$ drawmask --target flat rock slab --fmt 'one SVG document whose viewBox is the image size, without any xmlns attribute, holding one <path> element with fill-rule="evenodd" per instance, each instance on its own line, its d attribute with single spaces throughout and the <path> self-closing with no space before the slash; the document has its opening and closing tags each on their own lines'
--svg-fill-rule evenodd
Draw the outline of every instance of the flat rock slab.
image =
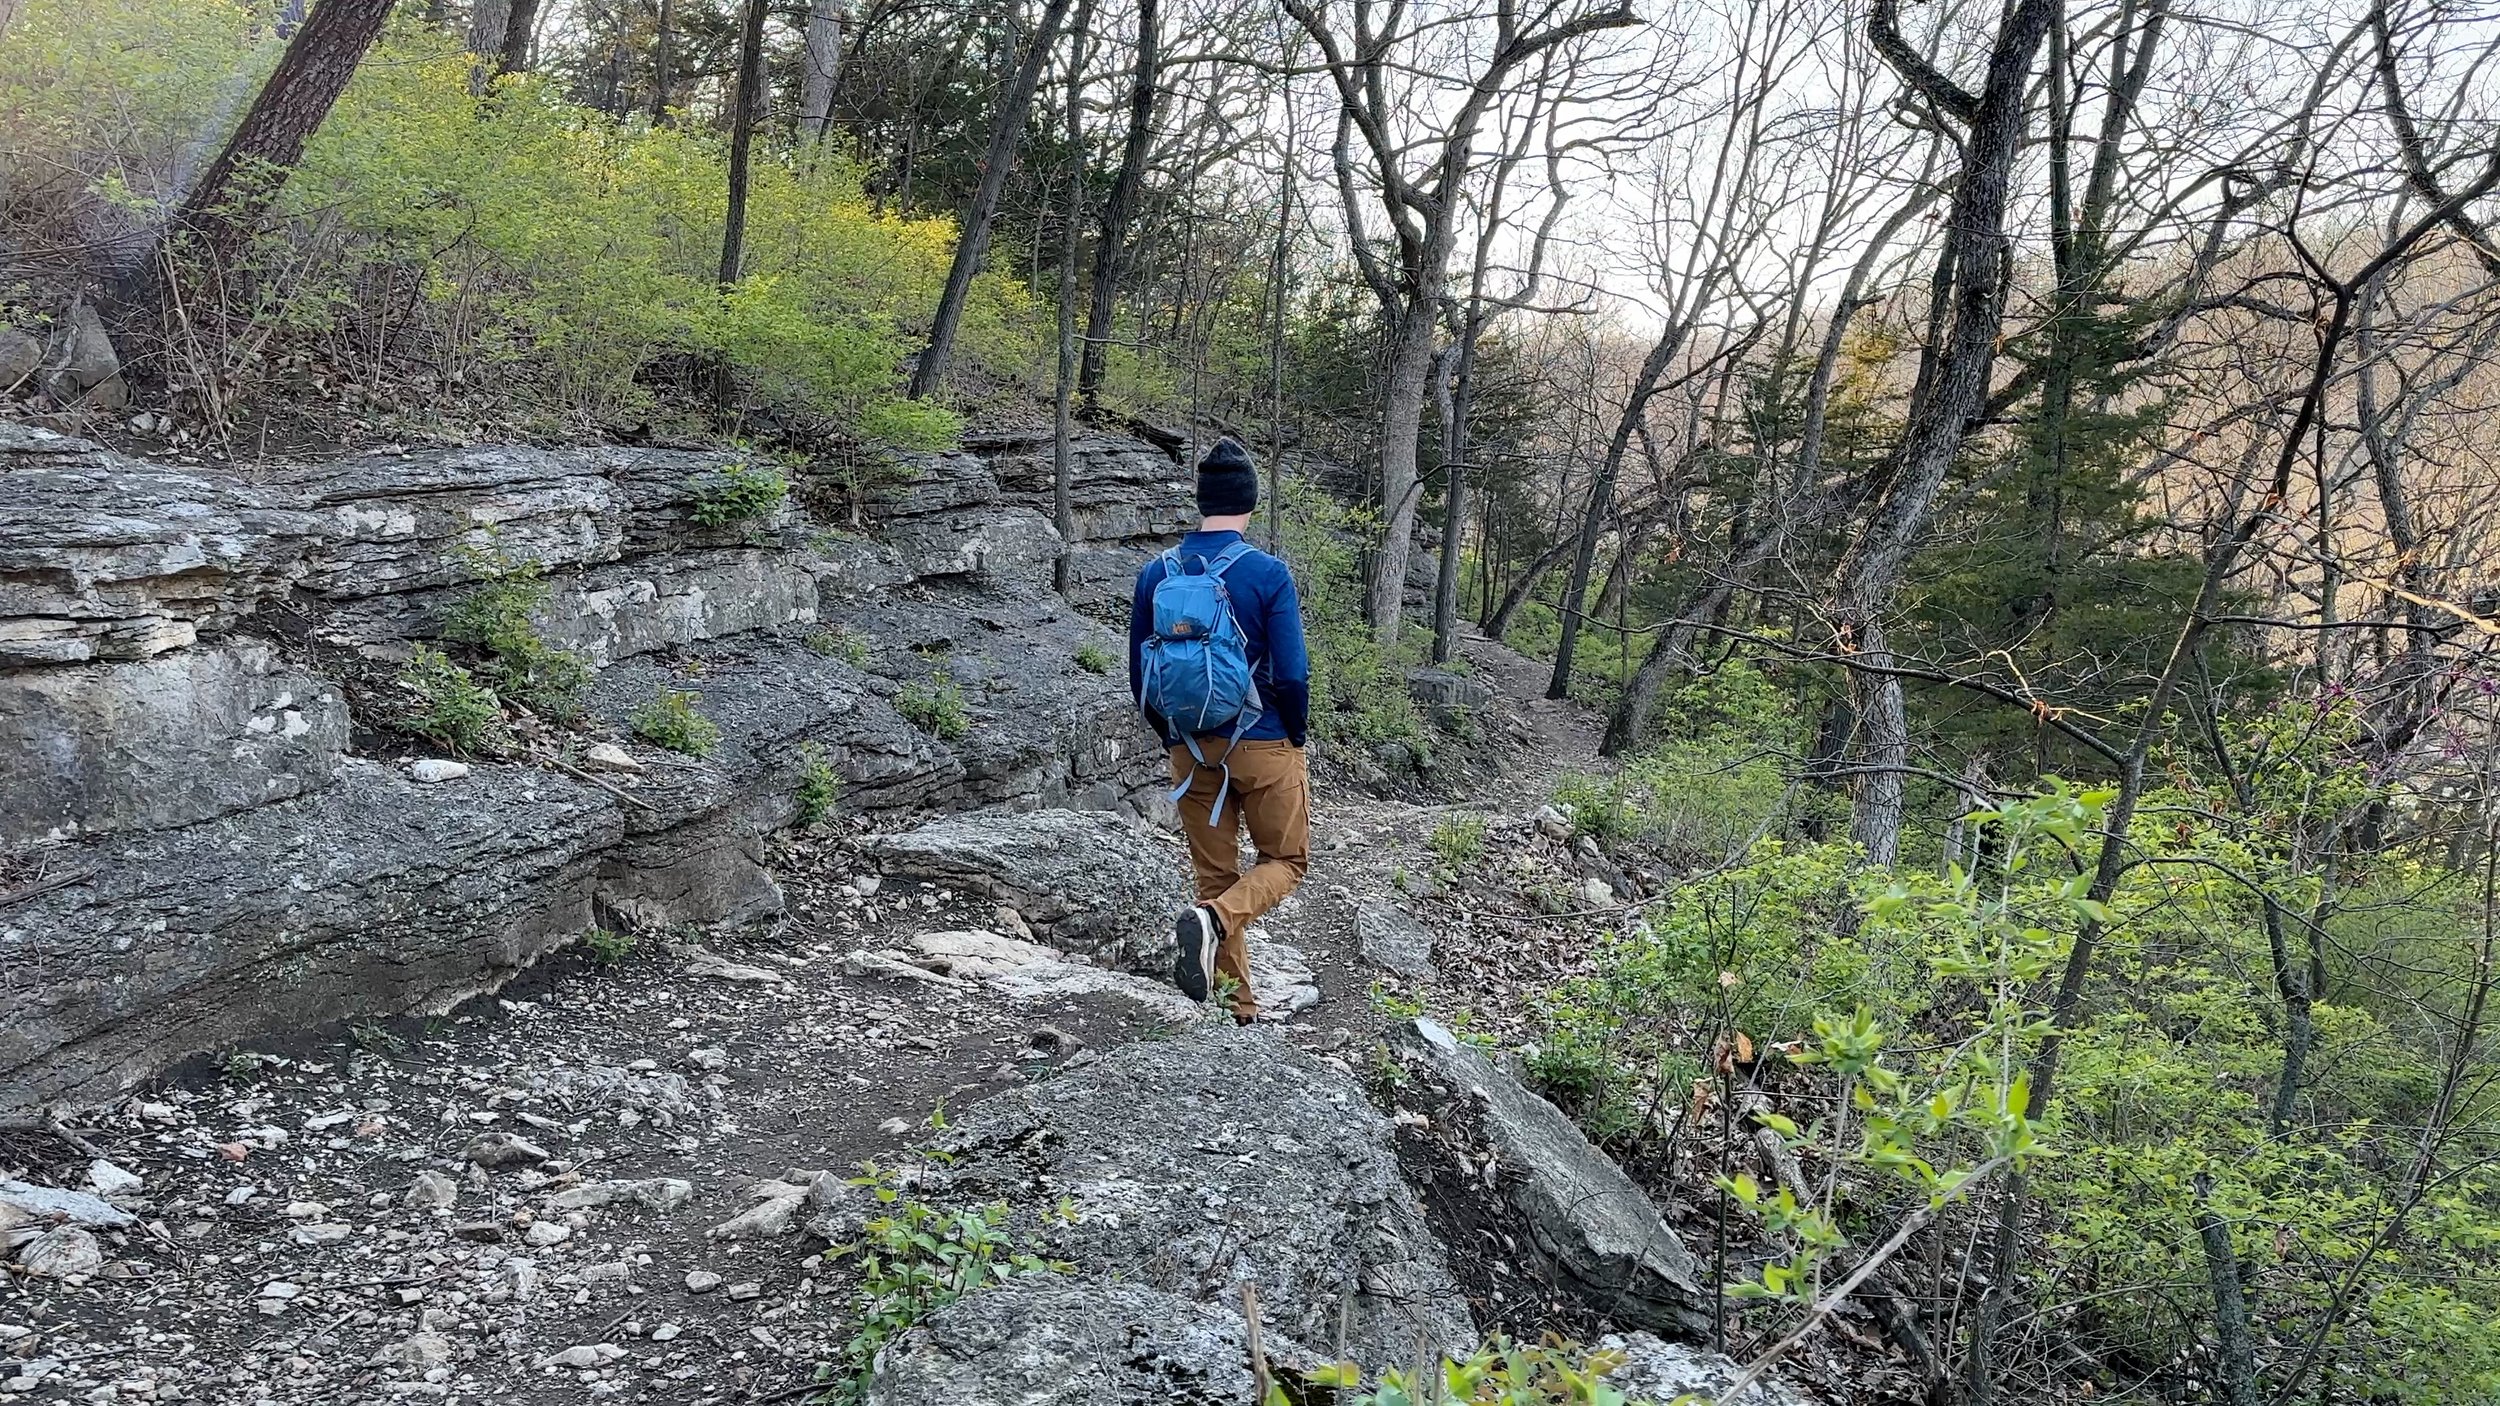
<svg viewBox="0 0 2500 1406">
<path fill-rule="evenodd" d="M 1189 1406 L 1241 1406 L 1256 1399 L 1245 1320 L 1224 1304 L 1195 1302 L 1135 1283 L 1096 1281 L 1044 1274 L 1019 1278 L 959 1300 L 905 1334 L 883 1352 L 866 1397 L 869 1406 L 1096 1406 L 1112 1403 L 1171 1403 Z M 1284 1372 L 1305 1371 L 1322 1364 L 1265 1324 L 1262 1348 L 1273 1367 Z"/>
<path fill-rule="evenodd" d="M 1418 1018 L 1391 1031 L 1390 1050 L 1412 1077 L 1399 1100 L 1419 1104 L 1432 1120 L 1432 1133 L 1464 1144 L 1454 1149 L 1423 1139 L 1441 1153 L 1461 1150 L 1480 1166 L 1488 1157 L 1500 1167 L 1498 1182 L 1519 1239 L 1547 1262 L 1554 1280 L 1599 1314 L 1615 1322 L 1687 1338 L 1708 1332 L 1711 1295 L 1702 1287 L 1704 1272 L 1643 1191 L 1584 1137 L 1567 1116 L 1436 1022 Z"/>
<path fill-rule="evenodd" d="M 1073 1262 L 1079 1275 L 1125 1278 L 1166 1292 L 1234 1301 L 1243 1282 L 1255 1283 L 1268 1327 L 1303 1342 L 1334 1342 L 1343 1309 L 1349 1353 L 1374 1361 L 1408 1361 L 1419 1341 L 1456 1350 L 1477 1337 L 1466 1301 L 1398 1168 L 1389 1123 L 1369 1106 L 1356 1082 L 1262 1029 L 1199 1025 L 1176 1037 L 1121 1046 L 1044 1084 L 997 1095 L 972 1108 L 937 1145 L 947 1160 L 927 1173 L 928 1197 L 1008 1201 L 1021 1235 L 1043 1239 L 1051 1256 Z M 1065 1223 L 1049 1213 L 1064 1198 L 1074 1215 Z"/>
<path fill-rule="evenodd" d="M 348 710 L 339 689 L 322 679 L 284 663 L 263 643 L 187 648 L 141 660 L 0 672 L 0 843 L 27 843 L 133 830 L 177 827 L 318 790 L 328 784 L 348 742 Z"/>
<path fill-rule="evenodd" d="M 1188 902 L 1184 860 L 1176 851 L 1134 823 L 1107 813 L 1059 810 L 975 814 L 938 820 L 901 834 L 870 837 L 863 848 L 890 871 L 968 888 L 1016 909 L 1045 944 L 1064 952 L 1080 954 L 1101 965 L 1168 977 L 1173 950 L 1171 916 Z"/>
</svg>

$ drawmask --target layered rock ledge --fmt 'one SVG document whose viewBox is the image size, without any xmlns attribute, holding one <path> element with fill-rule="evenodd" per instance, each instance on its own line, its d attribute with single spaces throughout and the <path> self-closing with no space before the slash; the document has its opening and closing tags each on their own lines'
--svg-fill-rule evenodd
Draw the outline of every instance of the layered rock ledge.
<svg viewBox="0 0 2500 1406">
<path fill-rule="evenodd" d="M 795 817 L 802 774 L 819 763 L 839 778 L 841 809 L 1137 808 L 1153 794 L 1153 752 L 1112 670 L 1121 642 L 1047 589 L 1061 542 L 1049 518 L 1048 444 L 1003 435 L 951 454 L 903 458 L 905 485 L 872 506 L 865 531 L 801 507 L 839 496 L 798 469 L 789 498 L 750 518 L 722 524 L 704 506 L 745 458 L 725 450 L 497 446 L 372 452 L 256 473 L 134 459 L 87 441 L 0 421 L 0 1123 L 97 1100 L 187 1055 L 348 1016 L 440 1008 L 488 988 L 585 931 L 760 920 L 781 909 L 761 841 Z M 584 720 L 506 755 L 411 766 L 441 751 L 384 729 L 396 671 L 501 564 L 536 562 L 548 591 L 532 618 L 541 639 L 592 667 Z M 1141 441 L 1093 435 L 1076 456 L 1080 564 L 1108 573 L 1187 520 L 1187 484 L 1167 454 Z M 705 757 L 681 758 L 635 740 L 629 719 L 664 690 L 688 693 L 722 736 Z M 632 761 L 627 770 L 585 770 L 583 750 L 604 739 Z"/>
</svg>

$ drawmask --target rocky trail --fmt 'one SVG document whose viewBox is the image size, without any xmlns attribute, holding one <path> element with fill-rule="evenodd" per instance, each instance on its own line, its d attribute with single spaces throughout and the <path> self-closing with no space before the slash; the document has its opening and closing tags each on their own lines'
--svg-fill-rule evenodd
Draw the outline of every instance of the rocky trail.
<svg viewBox="0 0 2500 1406">
<path fill-rule="evenodd" d="M 576 948 L 443 1017 L 362 1021 L 342 1032 L 263 1041 L 144 1087 L 64 1137 L 13 1135 L 5 1159 L 26 1182 L 114 1191 L 133 1214 L 96 1206 L 98 1262 L 71 1276 L 0 1280 L 0 1395 L 27 1400 L 309 1402 L 392 1399 L 767 1401 L 816 1382 L 846 1336 L 838 1267 L 799 1247 L 798 1230 L 857 1194 L 843 1184 L 866 1162 L 896 1157 L 969 1104 L 1199 1018 L 1178 992 L 1016 941 L 1027 920 L 972 863 L 969 884 L 882 873 L 876 837 L 790 835 L 771 854 L 790 908 L 768 933 L 732 943 L 641 946 L 607 960 Z M 1429 833 L 1450 805 L 1409 803 L 1322 785 L 1313 823 L 1319 853 L 1309 882 L 1257 934 L 1280 1037 L 1349 1071 L 1381 1025 L 1368 993 L 1377 979 L 1467 1002 L 1480 993 L 1367 961 L 1357 913 L 1405 910 L 1391 876 L 1430 873 Z M 1550 766 L 1583 754 L 1585 723 L 1570 709 L 1505 709 L 1524 756 Z M 1531 773 L 1467 801 L 1495 815 L 1534 811 L 1548 779 Z M 1528 664 L 1480 640 L 1469 651 L 1480 674 L 1507 692 Z M 1159 907 L 1144 901 L 1111 916 L 1160 936 Z M 1182 869 L 1178 844 L 1116 861 Z M 1079 868 L 1052 876 L 1065 890 L 1108 885 Z"/>
</svg>

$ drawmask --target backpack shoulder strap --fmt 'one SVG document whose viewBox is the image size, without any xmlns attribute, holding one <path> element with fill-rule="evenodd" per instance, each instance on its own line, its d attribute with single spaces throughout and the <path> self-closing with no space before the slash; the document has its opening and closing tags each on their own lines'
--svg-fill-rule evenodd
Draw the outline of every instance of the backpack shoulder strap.
<svg viewBox="0 0 2500 1406">
<path fill-rule="evenodd" d="M 1255 550 L 1246 539 L 1238 539 L 1233 543 L 1228 545 L 1207 562 L 1205 569 L 1208 574 L 1220 577 L 1230 568 Z"/>
</svg>

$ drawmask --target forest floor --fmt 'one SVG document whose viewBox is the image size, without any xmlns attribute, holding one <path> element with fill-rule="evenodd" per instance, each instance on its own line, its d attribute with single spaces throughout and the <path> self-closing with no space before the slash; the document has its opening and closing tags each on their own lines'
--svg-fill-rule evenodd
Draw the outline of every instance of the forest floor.
<svg viewBox="0 0 2500 1406">
<path fill-rule="evenodd" d="M 800 1188 L 905 1150 L 932 1118 L 1153 1027 L 1135 1003 L 1100 997 L 1018 1005 L 987 986 L 846 974 L 843 954 L 931 931 L 994 926 L 993 904 L 940 886 L 887 878 L 866 895 L 847 840 L 790 837 L 775 851 L 790 910 L 769 932 L 711 941 L 714 959 L 653 943 L 607 962 L 576 949 L 442 1018 L 379 1021 L 201 1062 L 144 1089 L 75 1130 L 87 1148 L 37 1135 L 0 1143 L 0 1174 L 60 1188 L 87 1186 L 96 1158 L 139 1178 L 140 1224 L 108 1237 L 107 1264 L 81 1282 L 0 1277 L 0 1401 L 336 1403 L 410 1400 L 759 1402 L 803 1396 L 842 1356 L 852 1275 L 801 1232 L 812 1211 Z M 1466 647 L 1471 669 L 1497 692 L 1484 726 L 1507 770 L 1448 804 L 1385 799 L 1324 782 L 1315 790 L 1314 866 L 1305 887 L 1266 920 L 1267 936 L 1302 948 L 1322 1000 L 1281 1025 L 1287 1038 L 1340 1062 L 1360 1058 L 1390 997 L 1503 1027 L 1520 1020 L 1520 994 L 1579 968 L 1593 927 L 1487 898 L 1510 887 L 1437 867 L 1429 842 L 1444 816 L 1469 810 L 1525 842 L 1476 866 L 1526 871 L 1569 847 L 1539 837 L 1534 818 L 1560 772 L 1593 762 L 1597 721 L 1575 706 L 1542 699 L 1542 666 L 1479 639 Z M 1352 916 L 1366 900 L 1407 909 L 1435 933 L 1439 979 L 1417 984 L 1375 974 L 1359 958 Z M 489 1172 L 467 1154 L 496 1133 L 535 1143 L 547 1160 Z M 760 1234 L 722 1234 L 727 1222 L 761 1207 Z"/>
</svg>

